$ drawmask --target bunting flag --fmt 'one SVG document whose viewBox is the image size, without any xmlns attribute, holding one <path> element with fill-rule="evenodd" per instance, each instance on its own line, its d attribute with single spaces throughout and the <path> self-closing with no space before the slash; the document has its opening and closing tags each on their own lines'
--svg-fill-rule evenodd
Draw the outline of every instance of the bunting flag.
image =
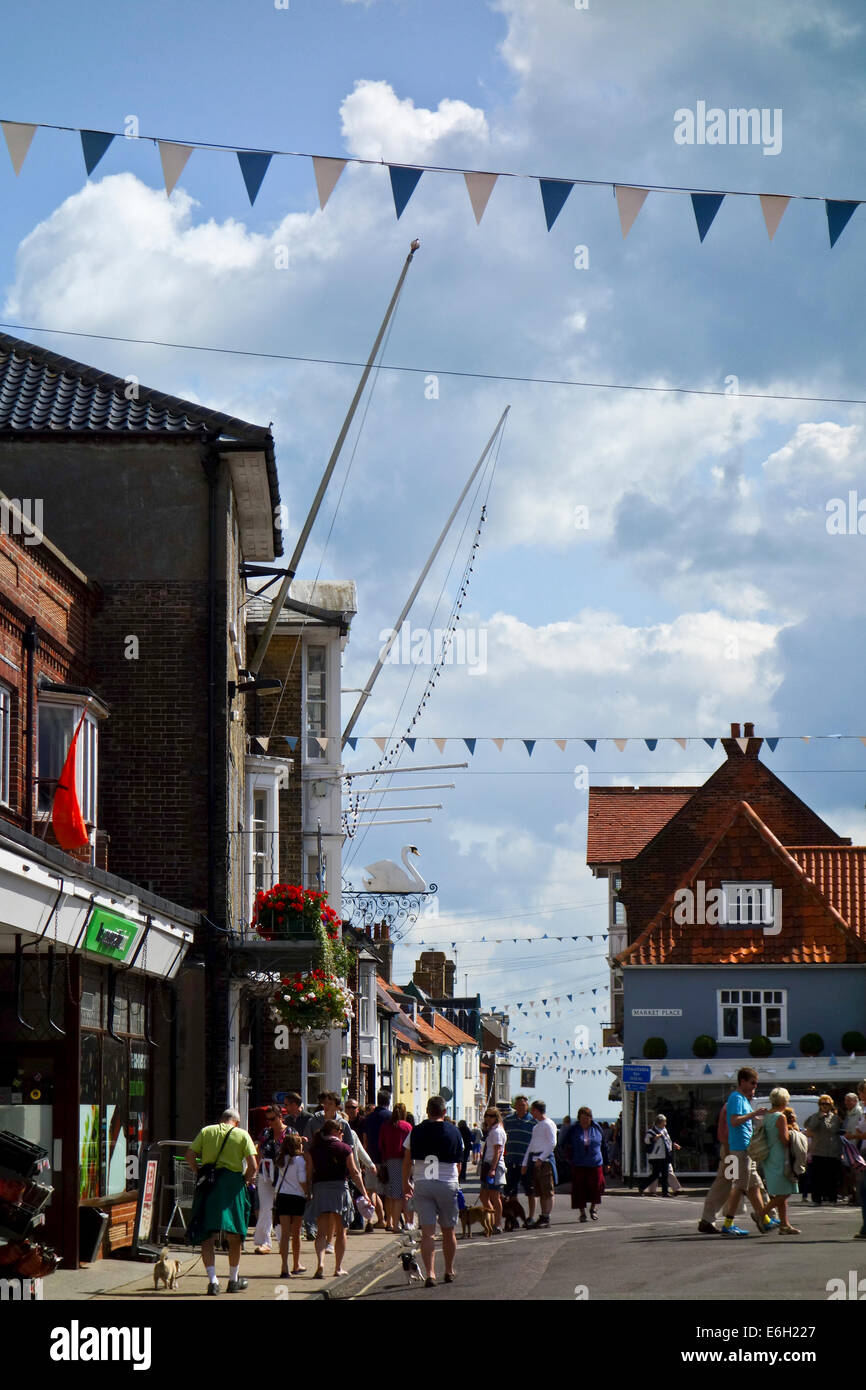
<svg viewBox="0 0 866 1390">
<path fill-rule="evenodd" d="M 499 751 L 501 752 L 503 748 L 505 740 L 504 738 L 493 738 L 492 741 Z"/>
<path fill-rule="evenodd" d="M 499 176 L 495 174 L 479 172 L 464 172 L 464 178 L 477 225 L 479 225 L 493 189 Z"/>
<path fill-rule="evenodd" d="M 327 751 L 328 741 L 329 741 L 327 737 L 316 736 L 316 741 L 319 747 L 323 753 Z"/>
<path fill-rule="evenodd" d="M 648 738 L 644 740 L 649 751 L 654 752 L 657 746 L 658 738 Z"/>
<path fill-rule="evenodd" d="M 313 156 L 312 160 L 319 200 L 320 210 L 324 209 L 346 165 L 347 161 L 343 159 Z"/>
<path fill-rule="evenodd" d="M 614 742 L 619 752 L 623 752 L 627 745 L 629 739 L 623 738 L 614 738 Z"/>
<path fill-rule="evenodd" d="M 440 754 L 443 753 L 447 742 L 447 738 L 434 738 L 433 740 Z"/>
<path fill-rule="evenodd" d="M 405 741 L 411 752 L 414 752 L 416 743 L 416 738 L 406 738 Z"/>
<path fill-rule="evenodd" d="M 535 746 L 536 740 L 530 740 L 524 739 L 523 742 L 529 756 L 531 757 L 533 750 Z"/>
<path fill-rule="evenodd" d="M 650 190 L 644 188 L 616 185 L 614 189 L 620 221 L 623 239 L 626 238 Z"/>
<path fill-rule="evenodd" d="M 3 121 L 2 126 L 7 146 L 16 176 L 19 175 L 37 127 L 36 125 Z"/>
<path fill-rule="evenodd" d="M 749 742 L 748 738 L 739 737 L 735 740 L 742 753 L 747 753 Z"/>
<path fill-rule="evenodd" d="M 567 739 L 555 739 L 554 741 L 558 748 L 559 747 L 561 751 L 565 751 L 567 744 Z"/>
<path fill-rule="evenodd" d="M 597 752 L 596 751 L 597 739 L 591 739 L 587 738 L 583 740 L 590 748 L 593 753 Z"/>
<path fill-rule="evenodd" d="M 388 741 L 387 737 L 380 737 L 374 737 L 374 741 L 381 752 L 384 752 Z"/>
<path fill-rule="evenodd" d="M 714 749 L 717 739 L 715 738 L 707 738 L 705 737 L 703 741 L 711 748 L 709 749 Z"/>
<path fill-rule="evenodd" d="M 774 195 L 758 195 L 770 241 L 772 241 L 782 217 L 790 202 L 790 197 Z"/>
<path fill-rule="evenodd" d="M 394 165 L 388 165 L 397 219 L 400 218 L 422 175 L 423 170 L 406 166 Z"/>
<path fill-rule="evenodd" d="M 190 145 L 172 143 L 160 140 L 158 144 L 167 196 L 171 195 L 185 167 L 194 147 Z"/>
<path fill-rule="evenodd" d="M 358 739 L 357 737 L 347 737 L 346 742 L 350 748 L 354 752 L 356 749 Z"/>
<path fill-rule="evenodd" d="M 778 744 L 779 740 L 776 736 L 775 738 L 767 738 L 765 741 L 771 752 L 775 752 L 775 750 Z"/>
<path fill-rule="evenodd" d="M 712 193 L 691 193 L 691 198 L 700 241 L 703 242 L 724 198 L 724 194 Z"/>
<path fill-rule="evenodd" d="M 678 737 L 673 740 L 685 751 L 688 742 L 687 738 Z"/>
<path fill-rule="evenodd" d="M 563 180 L 555 180 L 540 178 L 539 182 L 547 227 L 547 231 L 550 231 L 574 186 L 574 182 Z"/>
<path fill-rule="evenodd" d="M 294 752 L 297 746 L 298 742 L 298 738 L 295 736 L 286 736 L 286 742 L 291 752 Z"/>
<path fill-rule="evenodd" d="M 82 130 L 80 134 L 87 175 L 91 174 L 114 139 L 113 134 L 98 131 Z"/>
<path fill-rule="evenodd" d="M 463 741 L 469 751 L 470 755 L 474 755 L 477 739 L 475 738 L 464 738 Z"/>
<path fill-rule="evenodd" d="M 238 151 L 237 155 L 240 167 L 251 205 L 253 206 L 272 158 L 272 154 L 252 151 Z"/>
<path fill-rule="evenodd" d="M 83 818 L 77 794 L 76 779 L 76 754 L 78 737 L 86 715 L 86 710 L 81 716 L 74 732 L 66 758 L 57 783 L 52 806 L 52 826 L 58 845 L 66 852 L 89 845 L 89 837 Z"/>
<path fill-rule="evenodd" d="M 838 200 L 829 200 L 825 202 L 830 244 L 831 248 L 835 245 L 853 214 L 859 205 L 858 201 Z"/>
</svg>

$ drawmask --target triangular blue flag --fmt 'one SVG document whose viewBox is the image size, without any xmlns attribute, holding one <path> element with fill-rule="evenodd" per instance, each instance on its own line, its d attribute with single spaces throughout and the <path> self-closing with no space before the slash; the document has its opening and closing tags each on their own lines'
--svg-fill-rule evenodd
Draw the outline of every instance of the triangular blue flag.
<svg viewBox="0 0 866 1390">
<path fill-rule="evenodd" d="M 548 1001 L 546 1000 L 548 999 L 542 999 L 541 1001 L 542 1005 L 546 1005 Z"/>
<path fill-rule="evenodd" d="M 796 1059 L 792 1059 L 788 1066 L 788 1070 L 796 1070 Z"/>
<path fill-rule="evenodd" d="M 272 158 L 272 154 L 267 153 L 244 151 L 237 151 L 237 155 L 251 205 L 253 205 Z"/>
<path fill-rule="evenodd" d="M 415 750 L 416 738 L 410 738 L 406 737 L 404 741 L 409 748 L 412 753 Z"/>
<path fill-rule="evenodd" d="M 349 746 L 353 752 L 356 750 L 357 741 L 357 737 L 348 737 L 346 741 Z"/>
<path fill-rule="evenodd" d="M 474 755 L 477 739 L 475 738 L 464 738 L 463 740 L 469 751 L 470 755 Z"/>
<path fill-rule="evenodd" d="M 531 757 L 536 741 L 537 740 L 522 740 L 527 750 L 528 755 Z"/>
<path fill-rule="evenodd" d="M 837 1058 L 836 1060 L 835 1055 L 831 1054 L 828 1061 L 828 1065 L 834 1067 L 838 1065 Z"/>
<path fill-rule="evenodd" d="M 825 203 L 830 243 L 830 247 L 833 247 L 856 209 L 859 205 L 859 201 L 835 200 L 826 199 Z"/>
<path fill-rule="evenodd" d="M 421 177 L 423 170 L 404 166 L 388 165 L 397 219 L 400 218 Z"/>
<path fill-rule="evenodd" d="M 584 739 L 583 741 L 590 747 L 591 751 L 595 752 L 596 750 L 597 739 Z"/>
<path fill-rule="evenodd" d="M 546 1012 L 546 1015 L 549 1019 L 551 1016 L 551 1011 L 544 1011 Z"/>
<path fill-rule="evenodd" d="M 87 130 L 81 130 L 80 133 L 87 174 L 90 175 L 114 139 L 114 135 L 103 132 Z"/>
<path fill-rule="evenodd" d="M 714 748 L 716 743 L 717 739 L 713 737 L 714 738 L 704 738 L 704 742 L 712 749 Z"/>
<path fill-rule="evenodd" d="M 709 1064 L 705 1065 L 703 1075 L 713 1075 Z"/>
<path fill-rule="evenodd" d="M 724 198 L 725 194 L 692 193 L 691 198 L 700 240 L 703 241 L 719 209 Z"/>
<path fill-rule="evenodd" d="M 548 232 L 550 231 L 571 191 L 574 185 L 573 181 L 539 179 L 540 188 Z"/>
<path fill-rule="evenodd" d="M 655 751 L 657 745 L 658 739 L 654 738 L 650 739 L 648 738 L 644 740 L 649 751 Z"/>
<path fill-rule="evenodd" d="M 298 742 L 297 736 L 286 736 L 286 741 L 291 751 L 294 752 L 297 746 Z"/>
<path fill-rule="evenodd" d="M 660 1075 L 664 1077 L 670 1076 L 667 1067 L 663 1065 Z"/>
<path fill-rule="evenodd" d="M 765 740 L 770 749 L 774 753 L 779 741 L 779 737 L 774 737 L 772 738 L 768 738 Z"/>
<path fill-rule="evenodd" d="M 569 1001 L 569 1002 L 573 1002 L 573 995 L 568 993 L 567 997 Z"/>
</svg>

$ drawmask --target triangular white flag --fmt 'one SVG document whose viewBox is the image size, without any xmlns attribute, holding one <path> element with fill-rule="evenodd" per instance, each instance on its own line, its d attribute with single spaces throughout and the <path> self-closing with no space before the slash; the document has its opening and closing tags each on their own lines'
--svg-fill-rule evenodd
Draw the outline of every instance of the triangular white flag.
<svg viewBox="0 0 866 1390">
<path fill-rule="evenodd" d="M 346 165 L 347 161 L 343 159 L 313 156 L 312 159 L 319 198 L 320 209 L 324 209 Z"/>
<path fill-rule="evenodd" d="M 784 213 L 790 201 L 790 196 L 770 195 L 759 195 L 760 202 L 770 240 L 772 240 Z"/>
<path fill-rule="evenodd" d="M 329 740 L 328 737 L 320 737 L 316 736 L 316 741 L 322 751 L 326 753 Z"/>
<path fill-rule="evenodd" d="M 465 172 L 464 177 L 477 225 L 481 220 L 494 186 L 498 178 L 497 174 L 474 172 Z"/>
<path fill-rule="evenodd" d="M 447 740 L 446 738 L 434 738 L 433 740 L 440 754 L 442 754 L 444 750 Z"/>
<path fill-rule="evenodd" d="M 16 175 L 19 175 L 37 127 L 36 125 L 2 121 L 2 126 L 8 149 Z"/>
<path fill-rule="evenodd" d="M 494 737 L 491 741 L 492 741 L 500 752 L 502 751 L 504 745 L 505 739 L 503 738 L 498 738 Z"/>
<path fill-rule="evenodd" d="M 269 748 L 270 738 L 268 737 L 256 736 L 256 741 L 261 748 L 263 754 L 267 754 Z"/>
<path fill-rule="evenodd" d="M 687 738 L 682 738 L 678 737 L 673 740 L 677 742 L 682 749 L 685 750 L 687 746 Z"/>
<path fill-rule="evenodd" d="M 626 238 L 647 196 L 649 190 L 637 187 L 616 185 L 615 192 L 623 239 Z"/>
<path fill-rule="evenodd" d="M 387 745 L 388 739 L 387 737 L 377 736 L 374 741 L 381 752 L 384 752 Z"/>
<path fill-rule="evenodd" d="M 555 739 L 554 741 L 561 751 L 565 751 L 567 744 L 568 739 Z"/>
<path fill-rule="evenodd" d="M 176 144 L 164 141 L 158 141 L 158 143 L 167 197 L 171 195 L 182 173 L 194 147 L 181 144 Z"/>
<path fill-rule="evenodd" d="M 861 742 L 865 744 L 866 746 L 866 736 L 859 736 Z"/>
<path fill-rule="evenodd" d="M 749 738 L 739 737 L 736 740 L 736 741 L 741 750 L 745 754 L 747 751 L 749 742 Z"/>
<path fill-rule="evenodd" d="M 627 744 L 628 740 L 627 738 L 614 738 L 614 742 L 619 751 L 622 752 L 624 751 Z"/>
</svg>

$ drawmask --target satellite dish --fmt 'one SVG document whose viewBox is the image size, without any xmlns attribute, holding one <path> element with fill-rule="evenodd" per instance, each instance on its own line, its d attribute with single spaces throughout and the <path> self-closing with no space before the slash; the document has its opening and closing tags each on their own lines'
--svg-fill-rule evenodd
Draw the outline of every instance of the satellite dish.
<svg viewBox="0 0 866 1390">
<path fill-rule="evenodd" d="M 451 1100 L 453 1095 L 452 1091 L 446 1086 L 440 1087 L 440 1095 L 446 1102 Z"/>
</svg>

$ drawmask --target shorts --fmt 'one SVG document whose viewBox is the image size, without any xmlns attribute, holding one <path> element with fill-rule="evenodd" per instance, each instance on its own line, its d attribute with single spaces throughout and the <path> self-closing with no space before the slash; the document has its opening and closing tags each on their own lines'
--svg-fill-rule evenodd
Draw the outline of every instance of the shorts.
<svg viewBox="0 0 866 1390">
<path fill-rule="evenodd" d="M 303 1217 L 306 1205 L 306 1199 L 302 1196 L 298 1196 L 288 1193 L 280 1193 L 275 1199 L 275 1212 L 277 1216 L 296 1217 Z"/>
<path fill-rule="evenodd" d="M 414 1183 L 413 1206 L 422 1227 L 435 1227 L 437 1220 L 442 1229 L 452 1229 L 456 1227 L 458 1219 L 458 1185 L 438 1179 L 419 1179 Z"/>
<path fill-rule="evenodd" d="M 724 1160 L 728 1174 L 733 1171 L 732 1188 L 737 1191 L 746 1192 L 759 1184 L 759 1178 L 755 1162 L 750 1157 L 746 1151 L 730 1151 Z"/>
<path fill-rule="evenodd" d="M 501 1162 L 495 1173 L 495 1181 L 491 1184 L 487 1182 L 488 1176 L 492 1174 L 493 1166 L 490 1161 L 482 1160 L 479 1166 L 479 1179 L 482 1190 L 495 1190 L 502 1189 L 505 1185 L 506 1172 L 505 1167 Z"/>
<path fill-rule="evenodd" d="M 546 1160 L 537 1165 L 534 1161 L 527 1169 L 527 1173 L 532 1175 L 533 1194 L 540 1198 L 545 1199 L 554 1196 L 554 1188 L 553 1165 Z"/>
</svg>

